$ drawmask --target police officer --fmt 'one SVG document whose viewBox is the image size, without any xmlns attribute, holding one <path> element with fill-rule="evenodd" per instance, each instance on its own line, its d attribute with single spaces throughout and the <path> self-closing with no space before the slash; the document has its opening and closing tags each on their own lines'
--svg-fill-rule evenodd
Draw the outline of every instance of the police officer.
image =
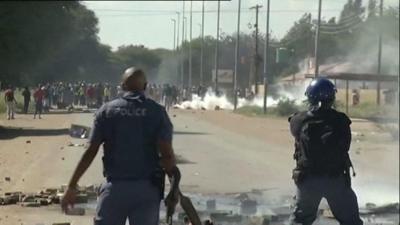
<svg viewBox="0 0 400 225">
<path fill-rule="evenodd" d="M 363 223 L 359 215 L 359 210 L 356 196 L 351 187 L 350 167 L 352 167 L 348 152 L 350 148 L 351 139 L 350 120 L 346 115 L 333 109 L 333 104 L 335 100 L 336 88 L 329 80 L 323 78 L 319 78 L 312 81 L 305 92 L 310 107 L 308 111 L 300 112 L 293 115 L 289 118 L 291 132 L 295 139 L 295 151 L 294 158 L 296 161 L 296 167 L 293 171 L 293 178 L 297 188 L 296 201 L 294 211 L 291 217 L 291 224 L 311 225 L 316 218 L 318 207 L 322 198 L 326 199 L 335 218 L 339 221 L 341 225 L 362 225 Z M 355 176 L 354 169 L 353 170 L 353 176 Z"/>
<path fill-rule="evenodd" d="M 158 225 L 159 219 L 159 209 L 163 191 L 162 185 L 163 171 L 172 176 L 175 165 L 175 159 L 172 147 L 172 134 L 173 128 L 169 118 L 164 108 L 154 101 L 145 97 L 144 93 L 147 83 L 145 75 L 142 70 L 131 67 L 124 72 L 123 77 L 122 87 L 125 92 L 122 97 L 118 98 L 103 105 L 96 113 L 89 146 L 78 165 L 72 177 L 62 201 L 62 208 L 65 212 L 74 204 L 77 183 L 95 157 L 101 144 L 103 144 L 104 152 L 103 162 L 106 181 L 100 188 L 97 208 L 94 220 L 94 225 L 124 225 L 128 218 L 131 225 Z M 169 194 L 166 200 L 171 199 Z"/>
</svg>

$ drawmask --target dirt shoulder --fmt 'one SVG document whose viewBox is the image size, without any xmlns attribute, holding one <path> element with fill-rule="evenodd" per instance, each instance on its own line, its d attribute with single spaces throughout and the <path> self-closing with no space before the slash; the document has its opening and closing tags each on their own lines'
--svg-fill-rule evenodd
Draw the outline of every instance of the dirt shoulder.
<svg viewBox="0 0 400 225">
<path fill-rule="evenodd" d="M 45 114 L 41 120 L 38 119 L 34 120 L 32 115 L 16 115 L 16 120 L 4 120 L 2 115 L 0 122 L 0 194 L 11 191 L 22 191 L 28 193 L 35 193 L 45 188 L 61 187 L 59 186 L 67 183 L 83 152 L 84 147 L 68 147 L 69 142 L 81 144 L 85 143 L 85 140 L 73 139 L 69 136 L 69 129 L 71 124 L 78 120 L 82 114 L 66 114 L 58 113 L 56 114 Z M 57 222 L 72 222 L 72 224 L 91 224 L 93 220 L 93 212 L 84 217 L 68 216 L 62 214 L 58 205 L 40 208 L 27 208 L 16 205 L 0 207 L 0 224 L 51 224 Z M 100 160 L 97 156 L 93 165 L 84 176 L 80 184 L 84 185 L 91 184 L 98 184 L 102 181 Z M 9 177 L 9 181 L 5 180 Z"/>
<path fill-rule="evenodd" d="M 75 121 L 79 114 L 50 114 L 48 115 L 43 115 L 43 119 L 33 119 L 32 115 L 16 115 L 16 120 L 0 120 L 0 143 L 0 165 L 2 169 L 0 171 L 0 193 L 11 191 L 18 191 L 35 192 L 47 187 L 58 187 L 62 184 L 66 184 L 83 152 L 83 147 L 67 147 L 71 141 L 75 143 L 85 143 L 85 141 L 79 140 L 72 140 L 69 135 L 69 129 L 71 124 Z M 99 171 L 97 177 L 91 168 L 88 174 L 83 179 L 82 183 L 86 183 L 90 181 L 95 180 L 101 175 Z M 4 180 L 8 176 L 9 181 Z M 89 177 L 94 175 L 94 179 Z"/>
</svg>

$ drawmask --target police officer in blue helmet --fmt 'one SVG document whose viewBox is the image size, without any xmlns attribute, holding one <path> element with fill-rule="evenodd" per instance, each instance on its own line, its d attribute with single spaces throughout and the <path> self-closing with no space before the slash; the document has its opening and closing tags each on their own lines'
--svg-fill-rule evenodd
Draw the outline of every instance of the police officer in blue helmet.
<svg viewBox="0 0 400 225">
<path fill-rule="evenodd" d="M 291 224 L 311 225 L 315 220 L 317 215 L 318 207 L 322 198 L 326 199 L 334 216 L 341 225 L 362 225 L 363 223 L 360 218 L 357 198 L 351 187 L 351 180 L 350 169 L 355 173 L 349 156 L 349 152 L 351 141 L 351 132 L 350 127 L 351 121 L 344 113 L 336 111 L 333 107 L 337 90 L 332 82 L 324 78 L 318 78 L 313 80 L 307 89 L 305 94 L 309 104 L 309 110 L 296 113 L 289 118 L 290 128 L 291 132 L 295 139 L 295 149 L 294 158 L 296 161 L 296 166 L 293 172 L 293 179 L 297 187 L 296 201 L 294 211 L 291 217 Z"/>
<path fill-rule="evenodd" d="M 142 70 L 131 67 L 124 72 L 122 86 L 124 92 L 122 96 L 103 105 L 96 113 L 89 146 L 78 165 L 72 177 L 61 203 L 63 210 L 68 211 L 75 201 L 77 183 L 94 159 L 100 146 L 103 145 L 104 151 L 103 163 L 104 169 L 103 173 L 106 179 L 99 192 L 98 204 L 94 221 L 94 225 L 125 225 L 127 218 L 131 225 L 159 225 L 159 212 L 160 202 L 163 197 L 165 172 L 172 177 L 176 168 L 174 153 L 172 147 L 172 139 L 173 127 L 164 108 L 154 101 L 145 97 L 144 93 L 147 83 L 145 75 Z M 178 201 L 178 192 L 168 194 L 166 201 Z"/>
</svg>

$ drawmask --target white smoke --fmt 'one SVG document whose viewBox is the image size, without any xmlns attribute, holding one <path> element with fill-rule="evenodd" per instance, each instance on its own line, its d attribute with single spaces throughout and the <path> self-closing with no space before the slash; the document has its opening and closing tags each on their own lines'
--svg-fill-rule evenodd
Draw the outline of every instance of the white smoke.
<svg viewBox="0 0 400 225">
<path fill-rule="evenodd" d="M 230 110 L 234 110 L 234 106 L 233 102 L 229 101 L 225 93 L 221 95 L 217 96 L 210 88 L 205 95 L 203 99 L 196 94 L 192 95 L 192 101 L 185 101 L 180 104 L 175 105 L 174 108 L 185 109 L 194 109 L 213 110 L 217 108 Z M 295 100 L 296 104 L 301 104 L 302 100 L 298 98 L 290 93 L 282 91 L 281 90 L 279 94 L 280 97 L 278 98 L 267 97 L 267 107 L 276 107 L 280 99 L 284 99 Z M 263 107 L 264 103 L 263 96 L 257 96 L 250 100 L 243 98 L 238 98 L 237 108 L 245 107 L 246 106 L 250 106 Z"/>
<path fill-rule="evenodd" d="M 209 110 L 214 109 L 218 107 L 222 109 L 233 109 L 233 104 L 229 102 L 225 94 L 220 96 L 218 96 L 214 93 L 210 91 L 208 91 L 204 97 L 203 99 L 199 96 L 197 94 L 193 94 L 192 96 L 192 100 L 190 101 L 185 101 L 180 104 L 175 105 L 176 108 L 183 109 L 205 109 Z"/>
</svg>

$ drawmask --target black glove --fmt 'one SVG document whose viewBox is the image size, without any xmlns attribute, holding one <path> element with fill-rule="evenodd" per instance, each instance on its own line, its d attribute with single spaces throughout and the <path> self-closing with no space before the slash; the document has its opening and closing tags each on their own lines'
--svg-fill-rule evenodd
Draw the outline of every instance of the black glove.
<svg viewBox="0 0 400 225">
<path fill-rule="evenodd" d="M 172 176 L 169 179 L 171 187 L 170 191 L 164 201 L 165 205 L 167 209 L 166 215 L 167 221 L 168 224 L 172 224 L 172 217 L 175 211 L 175 208 L 179 201 L 179 195 L 180 191 L 179 188 L 179 184 L 181 176 L 179 169 L 175 167 L 172 172 Z"/>
<path fill-rule="evenodd" d="M 292 173 L 292 178 L 294 181 L 296 185 L 297 185 L 301 184 L 304 180 L 305 176 L 305 172 L 301 170 L 297 169 L 294 169 Z"/>
</svg>

